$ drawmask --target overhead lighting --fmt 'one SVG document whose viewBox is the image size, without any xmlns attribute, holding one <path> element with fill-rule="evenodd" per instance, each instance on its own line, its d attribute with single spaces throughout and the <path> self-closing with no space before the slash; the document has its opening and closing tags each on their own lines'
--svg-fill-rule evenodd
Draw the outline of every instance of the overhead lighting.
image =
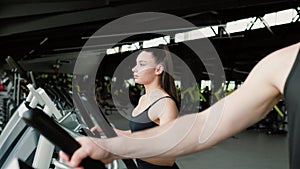
<svg viewBox="0 0 300 169">
<path fill-rule="evenodd" d="M 48 37 L 44 38 L 40 43 L 40 45 L 44 44 L 48 39 Z"/>
<path fill-rule="evenodd" d="M 294 9 L 287 9 L 289 10 L 285 10 L 277 12 L 276 21 L 276 25 L 280 25 L 284 24 L 291 23 L 293 19 L 297 14 L 297 11 Z"/>
<path fill-rule="evenodd" d="M 30 52 L 29 50 L 29 54 L 30 54 L 34 53 L 35 50 L 33 48 Z"/>
<path fill-rule="evenodd" d="M 211 37 L 216 35 L 215 30 L 215 28 L 213 28 L 210 26 L 206 27 L 205 27 L 198 29 L 186 32 L 176 34 L 175 37 L 175 43 L 186 41 L 198 39 L 204 38 Z"/>
<path fill-rule="evenodd" d="M 143 48 L 147 48 L 154 47 L 161 45 L 161 44 L 166 45 L 169 43 L 170 43 L 170 36 L 164 36 L 166 37 L 153 38 L 155 39 L 148 40 L 143 42 Z"/>
<path fill-rule="evenodd" d="M 127 32 L 117 34 L 116 32 L 116 34 L 106 35 L 96 35 L 84 37 L 81 37 L 81 39 L 88 39 L 92 38 L 90 39 L 101 38 L 106 38 L 122 36 L 126 36 L 126 37 L 135 35 L 144 34 L 149 34 L 153 33 L 153 34 L 157 33 L 155 34 L 160 34 L 166 32 L 177 32 L 181 31 L 192 30 L 196 28 L 194 27 L 185 27 L 181 28 L 167 29 L 157 30 L 153 30 L 137 32 L 129 32 L 125 33 Z"/>
<path fill-rule="evenodd" d="M 140 47 L 139 42 L 134 43 L 129 45 L 128 44 L 126 45 L 122 45 L 121 48 L 120 52 L 132 51 L 140 49 Z"/>
<path fill-rule="evenodd" d="M 120 49 L 119 47 L 113 47 L 115 48 L 110 48 L 106 50 L 106 54 L 111 55 L 109 54 L 114 54 L 119 53 Z"/>
<path fill-rule="evenodd" d="M 247 28 L 249 24 L 254 19 L 252 18 L 245 18 L 247 19 L 243 19 L 236 21 L 230 22 L 226 24 L 226 30 L 231 33 L 240 32 L 245 31 Z"/>
</svg>

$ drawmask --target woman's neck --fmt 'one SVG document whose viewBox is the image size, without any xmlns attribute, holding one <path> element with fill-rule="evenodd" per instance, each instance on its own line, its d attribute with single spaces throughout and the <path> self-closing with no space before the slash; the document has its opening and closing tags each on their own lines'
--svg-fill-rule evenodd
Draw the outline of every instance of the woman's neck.
<svg viewBox="0 0 300 169">
<path fill-rule="evenodd" d="M 159 85 L 157 84 L 155 85 L 144 85 L 145 89 L 145 96 L 148 97 L 152 97 L 164 95 L 165 93 L 164 89 Z"/>
</svg>

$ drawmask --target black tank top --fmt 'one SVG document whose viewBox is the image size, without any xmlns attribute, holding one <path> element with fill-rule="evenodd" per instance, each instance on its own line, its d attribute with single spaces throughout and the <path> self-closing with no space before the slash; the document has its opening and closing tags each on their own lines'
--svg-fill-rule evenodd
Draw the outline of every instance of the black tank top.
<svg viewBox="0 0 300 169">
<path fill-rule="evenodd" d="M 285 101 L 284 101 L 286 105 L 288 114 L 288 122 L 289 144 L 289 159 L 290 169 L 300 169 L 300 51 L 299 51 L 296 59 L 287 79 L 284 90 Z"/>
<path fill-rule="evenodd" d="M 149 106 L 141 113 L 136 116 L 132 116 L 132 114 L 131 113 L 131 118 L 129 124 L 130 130 L 133 132 L 147 129 L 158 126 L 158 124 L 157 124 L 150 119 L 148 115 L 148 112 L 151 107 L 160 100 L 166 98 L 172 98 L 169 96 L 165 96 L 160 98 L 155 101 Z"/>
</svg>

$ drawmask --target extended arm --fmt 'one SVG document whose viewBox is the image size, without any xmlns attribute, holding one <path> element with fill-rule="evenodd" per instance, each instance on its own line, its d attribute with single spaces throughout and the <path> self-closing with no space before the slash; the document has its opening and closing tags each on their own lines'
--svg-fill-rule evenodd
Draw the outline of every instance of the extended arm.
<svg viewBox="0 0 300 169">
<path fill-rule="evenodd" d="M 251 72 L 243 85 L 233 93 L 219 101 L 208 109 L 200 113 L 190 114 L 156 128 L 141 132 L 134 133 L 128 136 L 122 136 L 105 140 L 92 140 L 89 138 L 79 138 L 78 141 L 82 144 L 82 148 L 77 151 L 72 157 L 72 161 L 78 164 L 81 158 L 88 155 L 94 158 L 100 159 L 104 161 L 117 158 L 154 157 L 171 157 L 184 155 L 206 149 L 227 138 L 237 133 L 258 121 L 264 117 L 278 100 L 282 97 L 283 87 L 284 83 L 289 72 L 296 54 L 299 49 L 299 44 L 292 47 L 275 52 L 258 63 Z M 94 148 L 98 147 L 96 153 L 91 146 L 86 146 L 85 142 L 93 143 Z"/>
</svg>

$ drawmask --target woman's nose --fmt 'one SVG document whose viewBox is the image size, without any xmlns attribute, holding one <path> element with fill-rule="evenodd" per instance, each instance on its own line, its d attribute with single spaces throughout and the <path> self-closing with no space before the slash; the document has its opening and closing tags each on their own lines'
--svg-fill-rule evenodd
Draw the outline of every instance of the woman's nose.
<svg viewBox="0 0 300 169">
<path fill-rule="evenodd" d="M 136 70 L 136 66 L 135 66 L 132 68 L 132 72 L 135 72 Z"/>
</svg>

